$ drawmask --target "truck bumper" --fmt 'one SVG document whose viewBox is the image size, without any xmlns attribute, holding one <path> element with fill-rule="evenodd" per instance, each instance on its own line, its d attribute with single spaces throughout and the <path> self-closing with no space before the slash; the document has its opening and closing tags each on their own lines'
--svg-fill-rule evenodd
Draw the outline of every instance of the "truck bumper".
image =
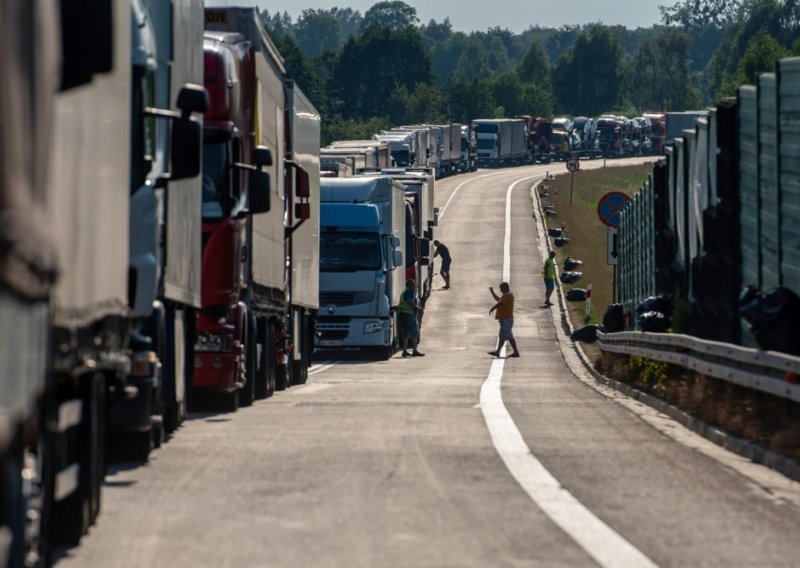
<svg viewBox="0 0 800 568">
<path fill-rule="evenodd" d="M 194 364 L 194 370 L 192 380 L 192 388 L 220 392 L 231 392 L 237 388 L 237 384 L 239 363 L 238 356 L 232 353 L 202 352 L 195 353 Z"/>
<path fill-rule="evenodd" d="M 315 348 L 322 350 L 329 349 L 334 350 L 376 347 L 386 347 L 391 344 L 394 334 L 392 319 L 385 318 L 353 318 L 346 322 L 328 323 L 321 316 L 317 323 L 317 334 L 315 340 Z M 377 324 L 381 326 L 381 330 L 368 333 L 364 333 L 367 326 L 377 327 Z"/>
<path fill-rule="evenodd" d="M 123 433 L 144 432 L 150 430 L 152 423 L 151 417 L 155 411 L 153 404 L 155 392 L 158 387 L 158 377 L 150 377 L 140 378 L 128 377 L 126 381 L 128 385 L 136 388 L 136 394 L 130 398 L 122 398 L 113 403 L 109 410 L 109 417 L 108 421 L 110 432 L 119 434 Z"/>
</svg>

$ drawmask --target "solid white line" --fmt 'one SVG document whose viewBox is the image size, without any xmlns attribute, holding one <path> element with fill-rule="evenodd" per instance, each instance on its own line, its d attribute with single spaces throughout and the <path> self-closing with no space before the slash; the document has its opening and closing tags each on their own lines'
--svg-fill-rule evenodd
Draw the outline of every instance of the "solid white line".
<svg viewBox="0 0 800 568">
<path fill-rule="evenodd" d="M 505 359 L 499 358 L 493 361 L 489 374 L 482 386 L 480 396 L 480 406 L 494 446 L 509 471 L 522 488 L 543 512 L 603 567 L 656 567 L 652 561 L 587 509 L 565 489 L 559 483 L 546 469 L 530 450 L 504 404 L 502 397 L 501 385 Z M 503 275 L 505 282 L 510 279 L 511 199 L 513 189 L 522 179 L 509 186 L 507 193 Z"/>
<path fill-rule="evenodd" d="M 334 366 L 335 362 L 330 364 L 322 364 L 318 367 L 312 368 L 314 369 L 309 370 L 308 375 L 310 376 L 315 374 L 320 373 Z"/>
</svg>

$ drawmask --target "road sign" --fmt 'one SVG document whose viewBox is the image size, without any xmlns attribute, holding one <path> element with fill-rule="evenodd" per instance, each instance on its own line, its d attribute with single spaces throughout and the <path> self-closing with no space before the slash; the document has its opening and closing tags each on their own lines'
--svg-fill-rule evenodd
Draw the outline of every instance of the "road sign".
<svg viewBox="0 0 800 568">
<path fill-rule="evenodd" d="M 619 256 L 618 253 L 618 242 L 617 229 L 613 228 L 607 228 L 607 265 L 617 265 Z"/>
<path fill-rule="evenodd" d="M 566 166 L 569 171 L 574 173 L 580 169 L 580 163 L 578 158 L 574 157 L 569 157 L 566 162 Z"/>
<path fill-rule="evenodd" d="M 597 209 L 597 213 L 601 222 L 607 226 L 612 228 L 616 228 L 619 222 L 619 214 L 621 210 L 630 199 L 630 197 L 624 193 L 620 192 L 609 192 L 599 199 Z"/>
</svg>

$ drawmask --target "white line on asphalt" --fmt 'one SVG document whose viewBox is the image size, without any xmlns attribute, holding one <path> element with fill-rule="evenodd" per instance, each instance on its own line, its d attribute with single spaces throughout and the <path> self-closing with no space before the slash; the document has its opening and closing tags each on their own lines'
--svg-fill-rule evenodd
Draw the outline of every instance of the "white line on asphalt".
<svg viewBox="0 0 800 568">
<path fill-rule="evenodd" d="M 522 488 L 543 512 L 603 567 L 653 567 L 657 565 L 587 509 L 552 476 L 530 450 L 504 404 L 502 397 L 501 386 L 505 358 L 498 358 L 493 361 L 488 377 L 481 387 L 480 406 L 495 448 L 509 471 Z M 523 178 L 508 187 L 506 207 L 503 277 L 505 281 L 510 280 L 511 198 L 514 187 L 520 182 L 531 178 Z"/>
<path fill-rule="evenodd" d="M 328 364 L 321 364 L 320 366 L 312 368 L 308 373 L 309 376 L 320 373 L 334 366 L 335 364 L 336 363 L 332 363 Z"/>
<path fill-rule="evenodd" d="M 466 184 L 494 174 L 489 173 L 485 174 L 471 178 L 459 184 L 453 191 L 453 192 L 445 204 L 440 211 L 439 216 L 439 220 L 442 220 L 448 207 L 450 203 L 454 198 L 462 186 Z"/>
</svg>

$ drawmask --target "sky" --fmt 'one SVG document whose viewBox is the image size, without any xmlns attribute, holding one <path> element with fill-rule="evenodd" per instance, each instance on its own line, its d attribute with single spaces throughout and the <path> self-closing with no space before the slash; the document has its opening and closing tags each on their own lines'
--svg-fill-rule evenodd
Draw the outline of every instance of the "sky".
<svg viewBox="0 0 800 568">
<path fill-rule="evenodd" d="M 407 4 L 416 8 L 420 21 L 427 24 L 431 19 L 441 22 L 448 16 L 454 29 L 462 32 L 481 31 L 494 27 L 504 28 L 519 33 L 532 26 L 555 28 L 563 26 L 599 22 L 609 25 L 620 25 L 630 28 L 647 27 L 660 22 L 659 5 L 673 6 L 678 0 L 404 0 Z M 294 21 L 304 9 L 352 8 L 363 14 L 379 0 L 205 0 L 205 6 L 257 6 L 270 12 L 288 12 Z"/>
</svg>

